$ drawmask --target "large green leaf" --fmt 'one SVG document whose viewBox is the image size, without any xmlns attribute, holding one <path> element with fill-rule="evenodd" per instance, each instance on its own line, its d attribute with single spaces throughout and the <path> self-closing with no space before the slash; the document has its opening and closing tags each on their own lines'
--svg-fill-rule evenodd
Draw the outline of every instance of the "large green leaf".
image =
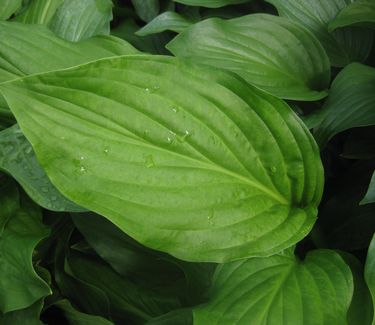
<svg viewBox="0 0 375 325">
<path fill-rule="evenodd" d="M 7 81 L 25 75 L 66 68 L 101 58 L 129 54 L 138 52 L 131 45 L 121 39 L 109 36 L 98 36 L 76 44 L 68 41 L 62 40 L 44 26 L 33 25 L 29 25 L 13 22 L 0 22 L 0 82 Z"/>
<path fill-rule="evenodd" d="M 375 30 L 375 2 L 372 0 L 358 0 L 353 3 L 349 4 L 348 6 L 343 8 L 335 18 L 329 25 L 330 30 L 332 30 L 348 26 L 360 26 L 374 28 Z"/>
<path fill-rule="evenodd" d="M 182 3 L 183 4 L 193 6 L 199 6 L 211 8 L 216 8 L 225 6 L 230 5 L 238 4 L 248 2 L 251 0 L 174 0 L 174 2 Z"/>
<path fill-rule="evenodd" d="M 170 11 L 166 11 L 156 17 L 138 31 L 137 30 L 136 35 L 140 36 L 144 36 L 158 33 L 169 30 L 180 33 L 194 22 L 181 15 L 175 12 Z"/>
<path fill-rule="evenodd" d="M 20 8 L 22 4 L 22 0 L 0 0 L 0 21 L 2 20 L 6 20 Z"/>
<path fill-rule="evenodd" d="M 25 11 L 24 11 L 19 15 L 14 20 L 20 22 L 27 24 L 48 24 L 51 20 L 54 15 L 55 15 L 56 11 L 61 5 L 65 0 L 32 0 L 28 6 Z"/>
<path fill-rule="evenodd" d="M 344 68 L 337 76 L 332 84 L 329 95 L 324 105 L 320 114 L 320 122 L 318 126 L 314 131 L 315 138 L 322 147 L 336 134 L 350 128 L 367 126 L 375 124 L 375 68 L 357 63 L 353 63 Z"/>
<path fill-rule="evenodd" d="M 276 255 L 264 258 L 256 258 L 220 265 L 216 272 L 214 282 L 210 292 L 210 299 L 208 303 L 194 309 L 194 324 L 198 325 L 231 324 L 265 324 L 287 324 L 300 325 L 325 324 L 340 325 L 347 324 L 346 317 L 353 293 L 353 279 L 350 269 L 336 252 L 326 250 L 316 250 L 309 253 L 303 262 L 290 255 Z"/>
<path fill-rule="evenodd" d="M 364 204 L 375 203 L 375 172 L 374 172 L 370 181 L 367 192 L 363 199 L 361 200 L 360 204 Z"/>
<path fill-rule="evenodd" d="M 110 30 L 110 22 L 112 19 L 112 0 L 64 0 L 64 3 L 59 7 L 50 24 L 50 28 L 59 36 L 64 39 L 71 41 L 77 41 L 84 40 L 96 35 L 109 34 Z"/>
<path fill-rule="evenodd" d="M 375 235 L 374 235 L 370 244 L 368 251 L 365 267 L 365 279 L 370 291 L 372 298 L 374 310 L 375 310 Z M 372 324 L 374 325 L 375 323 L 375 316 L 374 316 Z"/>
<path fill-rule="evenodd" d="M 249 82 L 281 98 L 308 100 L 316 100 L 326 96 L 326 92 L 330 79 L 330 67 L 329 60 L 324 50 L 318 41 L 310 32 L 296 24 L 284 18 L 265 14 L 254 14 L 228 20 L 212 18 L 193 25 L 184 31 L 169 43 L 167 47 L 174 55 L 194 60 L 198 62 L 233 71 Z"/>
<path fill-rule="evenodd" d="M 48 231 L 41 221 L 41 213 L 38 207 L 24 202 L 8 220 L 0 236 L 0 312 L 6 313 L 21 309 L 27 308 L 43 297 L 51 293 L 49 287 L 36 273 L 33 267 L 32 260 L 32 255 L 35 247 L 42 239 L 48 235 Z M 3 196 L 0 199 L 0 219 L 3 219 Z M 14 192 L 13 187 L 16 185 L 11 183 L 9 186 L 9 191 Z M 16 195 L 13 200 L 18 200 Z"/>
<path fill-rule="evenodd" d="M 41 206 L 47 209 L 57 211 L 70 211 L 74 212 L 83 211 L 84 209 L 78 206 L 64 197 L 52 184 L 37 160 L 30 143 L 26 139 L 17 125 L 0 132 L 0 169 L 8 173 L 17 180 L 32 199 Z"/>
<path fill-rule="evenodd" d="M 276 7 L 280 15 L 287 17 L 292 21 L 296 22 L 309 29 L 319 40 L 326 50 L 333 66 L 344 66 L 351 62 L 356 61 L 362 62 L 365 61 L 371 50 L 373 39 L 373 32 L 367 29 L 353 28 L 349 28 L 340 30 L 330 33 L 328 29 L 329 23 L 334 19 L 341 9 L 352 2 L 354 0 L 311 0 L 307 1 L 303 0 L 266 0 Z"/>
<path fill-rule="evenodd" d="M 103 60 L 71 69 L 28 77 L 0 85 L 1 90 L 52 183 L 67 197 L 86 208 L 105 216 L 121 229 L 146 246 L 169 253 L 183 259 L 195 261 L 226 261 L 254 255 L 269 255 L 292 245 L 306 236 L 314 223 L 322 191 L 323 175 L 318 149 L 309 131 L 288 106 L 282 101 L 259 90 L 232 74 L 199 67 L 172 57 L 137 55 Z"/>
</svg>

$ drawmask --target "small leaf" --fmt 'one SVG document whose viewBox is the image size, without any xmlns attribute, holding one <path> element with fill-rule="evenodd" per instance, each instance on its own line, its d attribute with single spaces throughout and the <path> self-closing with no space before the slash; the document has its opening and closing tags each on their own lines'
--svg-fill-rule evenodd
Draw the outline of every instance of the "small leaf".
<svg viewBox="0 0 375 325">
<path fill-rule="evenodd" d="M 177 13 L 172 11 L 168 11 L 159 15 L 152 20 L 142 28 L 135 34 L 139 36 L 144 36 L 153 34 L 160 33 L 167 30 L 172 31 L 179 33 L 181 32 L 193 23 L 192 21 Z"/>
<path fill-rule="evenodd" d="M 15 13 L 21 6 L 22 4 L 22 0 L 0 0 L 0 21 L 2 20 L 6 20 L 11 17 L 11 15 Z"/>
<path fill-rule="evenodd" d="M 146 246 L 169 253 L 182 259 L 194 261 L 226 261 L 254 255 L 269 255 L 295 244 L 309 232 L 315 220 L 323 184 L 323 175 L 318 149 L 309 131 L 285 103 L 253 87 L 234 75 L 214 70 L 200 68 L 172 57 L 138 55 L 101 60 L 67 70 L 28 77 L 0 85 L 1 90 L 26 136 L 31 143 L 41 164 L 56 187 L 72 201 L 104 216 L 132 237 Z"/>
<path fill-rule="evenodd" d="M 297 23 L 309 29 L 318 39 L 325 48 L 333 66 L 343 67 L 351 62 L 364 62 L 370 53 L 373 41 L 373 32 L 367 29 L 351 28 L 340 30 L 330 33 L 328 29 L 329 23 L 334 19 L 341 9 L 352 2 L 354 0 L 311 0 L 307 1 L 303 0 L 266 0 L 276 7 L 280 16 L 284 16 Z"/>
<path fill-rule="evenodd" d="M 375 235 L 374 235 L 369 246 L 367 256 L 365 267 L 365 279 L 371 294 L 373 303 L 374 311 L 375 309 Z M 374 325 L 375 323 L 375 318 L 374 316 L 372 324 Z"/>
<path fill-rule="evenodd" d="M 324 50 L 316 38 L 306 29 L 283 18 L 265 14 L 254 14 L 228 20 L 212 18 L 193 25 L 181 33 L 166 46 L 176 56 L 194 60 L 198 62 L 233 71 L 250 83 L 276 96 L 283 98 L 301 100 L 315 100 L 325 97 L 330 78 L 330 67 L 329 60 Z"/>
<path fill-rule="evenodd" d="M 363 199 L 361 200 L 360 204 L 362 205 L 364 204 L 375 203 L 375 172 L 374 172 L 371 179 L 367 192 Z"/>
<path fill-rule="evenodd" d="M 314 132 L 315 137 L 322 148 L 335 134 L 351 128 L 367 126 L 375 124 L 375 68 L 357 63 L 352 63 L 343 69 L 337 76 L 332 83 L 329 95 L 323 107 L 319 117 L 320 122 Z"/>
<path fill-rule="evenodd" d="M 41 221 L 41 213 L 38 207 L 29 203 L 21 206 L 15 212 L 8 220 L 0 236 L 0 272 L 1 276 L 0 283 L 0 312 L 6 313 L 21 309 L 27 308 L 43 297 L 50 294 L 50 288 L 36 273 L 32 264 L 32 255 L 36 245 L 50 233 Z M 0 219 L 3 218 L 3 214 L 4 204 L 3 197 L 0 197 Z M 11 183 L 9 189 L 12 193 L 15 185 Z M 18 200 L 16 195 L 13 200 Z"/>
<path fill-rule="evenodd" d="M 42 24 L 46 25 L 50 22 L 56 11 L 60 7 L 64 0 L 32 0 L 28 6 L 25 11 L 24 11 L 13 20 L 26 24 Z"/>
<path fill-rule="evenodd" d="M 67 199 L 54 187 L 38 162 L 30 143 L 26 139 L 17 125 L 0 132 L 0 169 L 8 173 L 17 180 L 31 198 L 41 206 L 47 209 L 55 211 L 63 211 L 80 212 L 85 210 Z"/>
<path fill-rule="evenodd" d="M 375 29 L 375 2 L 372 0 L 357 0 L 341 10 L 338 14 L 333 21 L 330 22 L 329 27 L 330 31 L 340 28 L 348 26 L 352 26 L 367 27 Z"/>
<path fill-rule="evenodd" d="M 296 257 L 285 255 L 278 255 L 262 258 L 255 258 L 219 265 L 216 271 L 213 285 L 210 291 L 210 301 L 194 309 L 194 324 L 199 325 L 210 324 L 291 324 L 300 325 L 330 324 L 339 325 L 346 324 L 346 318 L 353 292 L 353 279 L 350 269 L 336 252 L 328 250 L 310 251 L 304 261 L 299 261 Z"/>
<path fill-rule="evenodd" d="M 64 39 L 75 42 L 88 39 L 93 36 L 100 35 L 108 35 L 110 31 L 110 22 L 113 18 L 112 13 L 112 0 L 65 0 L 61 6 L 59 7 L 50 23 L 50 27 L 55 34 Z"/>
<path fill-rule="evenodd" d="M 217 8 L 229 5 L 241 4 L 242 3 L 249 2 L 252 0 L 174 0 L 174 2 L 182 3 L 183 4 L 193 6 L 200 6 L 210 8 Z"/>
</svg>

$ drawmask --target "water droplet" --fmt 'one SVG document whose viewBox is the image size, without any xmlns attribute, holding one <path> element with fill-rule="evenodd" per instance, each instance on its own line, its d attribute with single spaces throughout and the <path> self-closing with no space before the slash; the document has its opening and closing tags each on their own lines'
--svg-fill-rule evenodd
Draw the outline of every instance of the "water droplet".
<svg viewBox="0 0 375 325">
<path fill-rule="evenodd" d="M 80 160 L 84 160 L 86 158 L 84 156 L 80 156 Z"/>
<path fill-rule="evenodd" d="M 48 193 L 49 191 L 48 187 L 43 187 L 45 186 L 41 187 L 41 191 L 44 193 Z"/>
<path fill-rule="evenodd" d="M 155 92 L 159 90 L 160 88 L 160 86 L 156 85 L 155 84 L 152 88 L 152 92 Z"/>
<path fill-rule="evenodd" d="M 150 131 L 146 129 L 146 131 L 145 129 L 143 133 L 145 138 L 149 137 Z"/>
<path fill-rule="evenodd" d="M 207 217 L 207 219 L 210 225 L 214 225 L 214 220 L 213 222 L 214 214 L 214 210 L 212 209 Z"/>
<path fill-rule="evenodd" d="M 86 172 L 86 168 L 83 166 L 80 167 L 80 172 L 82 173 Z"/>
<path fill-rule="evenodd" d="M 105 147 L 104 149 L 104 153 L 107 154 L 109 153 L 109 147 Z"/>
<path fill-rule="evenodd" d="M 167 142 L 171 144 L 173 141 L 174 140 L 170 137 L 167 137 Z"/>
<path fill-rule="evenodd" d="M 270 169 L 271 173 L 274 174 L 277 172 L 277 168 L 274 166 L 273 165 Z"/>
<path fill-rule="evenodd" d="M 51 200 L 54 201 L 58 200 L 57 199 L 57 196 L 51 196 Z"/>
<path fill-rule="evenodd" d="M 61 136 L 60 138 L 61 140 L 65 140 L 66 139 L 65 136 Z"/>
<path fill-rule="evenodd" d="M 155 161 L 154 163 L 153 156 L 151 155 L 147 155 L 145 158 L 145 164 L 147 168 L 150 168 L 155 166 Z"/>
<path fill-rule="evenodd" d="M 180 142 L 185 142 L 187 138 L 191 136 L 191 133 L 187 130 L 185 130 L 184 134 L 180 135 L 177 135 L 177 140 Z"/>
<path fill-rule="evenodd" d="M 150 89 L 148 88 L 143 89 L 145 90 L 145 92 L 149 93 L 150 91 Z"/>
<path fill-rule="evenodd" d="M 175 113 L 177 113 L 179 111 L 178 107 L 172 107 L 172 111 Z"/>
</svg>

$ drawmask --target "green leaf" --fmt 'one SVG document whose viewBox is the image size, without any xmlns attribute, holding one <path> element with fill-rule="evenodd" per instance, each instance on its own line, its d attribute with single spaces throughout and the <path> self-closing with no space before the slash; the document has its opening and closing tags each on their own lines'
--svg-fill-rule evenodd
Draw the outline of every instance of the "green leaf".
<svg viewBox="0 0 375 325">
<path fill-rule="evenodd" d="M 49 232 L 41 221 L 41 213 L 38 207 L 33 205 L 23 203 L 8 220 L 0 237 L 0 272 L 1 276 L 0 283 L 0 312 L 6 313 L 21 309 L 27 308 L 43 297 L 51 293 L 49 287 L 36 273 L 32 264 L 32 255 L 35 247 L 41 240 L 47 236 Z M 14 193 L 14 184 L 10 184 L 9 191 Z M 4 218 L 0 209 L 0 218 Z M 18 200 L 16 195 L 13 200 Z M 0 200 L 1 205 L 5 204 Z"/>
<path fill-rule="evenodd" d="M 374 235 L 369 246 L 367 256 L 365 267 L 365 279 L 371 294 L 373 303 L 374 311 L 375 309 L 375 235 Z M 374 316 L 372 324 L 374 325 L 375 323 L 375 318 Z"/>
<path fill-rule="evenodd" d="M 12 180 L 4 175 L 0 174 L 0 232 L 0 239 L 5 226 L 9 220 L 17 211 L 19 207 L 18 200 L 19 202 L 19 197 L 17 189 L 14 185 Z"/>
<path fill-rule="evenodd" d="M 200 6 L 210 8 L 216 8 L 225 6 L 229 5 L 233 5 L 248 2 L 251 0 L 174 0 L 174 2 L 182 3 L 183 4 L 193 6 Z"/>
<path fill-rule="evenodd" d="M 311 0 L 307 1 L 303 0 L 266 0 L 276 7 L 280 16 L 284 16 L 297 23 L 309 29 L 318 39 L 325 48 L 333 66 L 342 67 L 354 61 L 364 62 L 370 53 L 373 41 L 373 32 L 367 29 L 349 28 L 330 33 L 328 29 L 329 23 L 334 19 L 341 9 L 352 2 L 354 0 Z"/>
<path fill-rule="evenodd" d="M 1 132 L 0 133 L 0 169 L 8 173 L 17 180 L 31 198 L 39 205 L 47 209 L 57 211 L 67 211 L 78 212 L 85 210 L 78 206 L 66 198 L 54 187 L 37 160 L 31 145 L 24 136 L 18 126 L 19 125 L 15 125 Z"/>
<path fill-rule="evenodd" d="M 9 312 L 3 315 L 2 316 L 0 312 L 0 324 L 9 325 L 44 325 L 40 320 L 40 316 L 43 306 L 43 298 L 29 307 L 22 309 Z"/>
<path fill-rule="evenodd" d="M 210 293 L 210 299 L 208 303 L 195 308 L 194 313 L 194 324 L 287 324 L 299 325 L 322 324 L 342 325 L 347 324 L 346 317 L 353 293 L 353 279 L 350 269 L 338 254 L 333 251 L 325 250 L 310 251 L 303 262 L 292 256 L 279 255 L 263 258 L 252 258 L 218 266 Z"/>
<path fill-rule="evenodd" d="M 364 277 L 364 268 L 360 261 L 353 255 L 341 251 L 337 251 L 350 268 L 352 272 L 354 282 L 354 290 L 352 299 L 350 307 L 348 311 L 347 317 L 348 321 L 348 325 L 371 325 L 373 316 L 373 309 L 371 295 L 369 290 L 365 282 Z"/>
<path fill-rule="evenodd" d="M 22 0 L 0 0 L 0 21 L 2 20 L 6 20 L 11 17 L 11 15 L 15 13 L 21 6 L 22 4 Z"/>
<path fill-rule="evenodd" d="M 110 31 L 110 22 L 113 18 L 112 13 L 112 0 L 65 0 L 63 4 L 59 7 L 50 24 L 50 28 L 60 37 L 67 40 L 76 42 L 87 39 L 93 36 L 100 35 L 108 35 Z"/>
<path fill-rule="evenodd" d="M 139 36 L 144 36 L 159 33 L 167 30 L 172 31 L 179 33 L 181 32 L 193 23 L 192 21 L 177 13 L 172 11 L 168 11 L 161 14 L 156 17 L 142 28 L 135 34 Z"/>
<path fill-rule="evenodd" d="M 191 308 L 187 308 L 185 309 L 181 309 L 175 310 L 166 314 L 155 318 L 147 322 L 146 325 L 193 325 L 193 317 Z"/>
<path fill-rule="evenodd" d="M 375 68 L 357 63 L 352 63 L 343 69 L 337 76 L 332 83 L 329 95 L 324 105 L 320 114 L 320 122 L 318 126 L 314 131 L 315 138 L 322 148 L 332 137 L 338 133 L 351 128 L 367 126 L 375 124 Z"/>
<path fill-rule="evenodd" d="M 44 26 L 30 25 L 12 22 L 0 22 L 0 83 L 26 75 L 66 68 L 70 67 L 101 58 L 134 53 L 138 52 L 129 44 L 121 39 L 109 36 L 98 36 L 79 43 L 74 43 L 63 40 L 58 37 Z"/>
<path fill-rule="evenodd" d="M 115 318 L 128 313 L 135 316 L 140 320 L 146 321 L 156 316 L 162 315 L 170 311 L 181 307 L 178 297 L 172 297 L 159 289 L 146 286 L 135 285 L 132 281 L 119 275 L 111 269 L 108 265 L 97 259 L 80 254 L 72 252 L 68 260 L 70 270 L 75 277 L 98 288 L 104 292 L 109 299 L 111 312 Z"/>
<path fill-rule="evenodd" d="M 146 0 L 148 1 L 140 0 L 131 0 L 137 14 L 143 21 L 148 22 L 155 18 L 159 13 L 160 9 L 160 7 L 159 0 Z"/>
<path fill-rule="evenodd" d="M 318 41 L 310 32 L 296 24 L 283 18 L 265 14 L 254 14 L 228 20 L 212 18 L 193 25 L 181 33 L 166 46 L 175 56 L 191 59 L 198 62 L 233 71 L 250 83 L 272 94 L 282 98 L 301 100 L 316 100 L 326 96 L 326 90 L 330 81 L 330 67 L 329 60 L 324 50 Z"/>
<path fill-rule="evenodd" d="M 309 232 L 314 222 L 322 192 L 323 176 L 318 148 L 307 128 L 284 102 L 257 89 L 234 75 L 214 70 L 199 68 L 187 62 L 171 57 L 136 55 L 103 60 L 67 70 L 28 77 L 0 85 L 0 89 L 16 117 L 24 133 L 31 143 L 41 164 L 56 187 L 68 198 L 80 205 L 104 216 L 133 238 L 151 248 L 169 253 L 182 259 L 194 261 L 226 261 L 256 255 L 269 255 L 295 244 Z"/>
<path fill-rule="evenodd" d="M 99 316 L 92 315 L 83 313 L 74 308 L 68 300 L 64 299 L 54 303 L 54 307 L 55 306 L 62 310 L 64 313 L 65 318 L 66 318 L 70 325 L 112 325 L 114 324 L 110 321 L 106 319 Z"/>
<path fill-rule="evenodd" d="M 367 192 L 363 199 L 361 200 L 360 204 L 362 205 L 364 204 L 375 203 L 375 172 L 374 172 L 371 179 Z"/>
<path fill-rule="evenodd" d="M 28 6 L 25 11 L 24 11 L 13 20 L 26 24 L 42 24 L 46 25 L 50 22 L 56 11 L 60 7 L 64 0 L 33 0 Z"/>
<path fill-rule="evenodd" d="M 367 27 L 375 29 L 375 3 L 371 0 L 357 0 L 341 10 L 338 14 L 333 21 L 330 22 L 329 27 L 330 31 L 340 28 L 348 26 L 356 26 Z"/>
</svg>

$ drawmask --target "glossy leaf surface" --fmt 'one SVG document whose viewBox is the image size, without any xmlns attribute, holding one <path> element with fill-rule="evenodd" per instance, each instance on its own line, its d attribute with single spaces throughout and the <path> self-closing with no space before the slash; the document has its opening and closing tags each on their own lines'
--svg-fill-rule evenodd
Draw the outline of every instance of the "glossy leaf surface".
<svg viewBox="0 0 375 325">
<path fill-rule="evenodd" d="M 372 46 L 373 38 L 373 32 L 366 29 L 350 28 L 343 30 L 339 30 L 332 33 L 329 30 L 329 23 L 334 19 L 341 9 L 353 2 L 353 0 L 311 0 L 307 1 L 303 0 L 266 0 L 277 8 L 279 15 L 284 16 L 297 23 L 309 29 L 318 39 L 325 48 L 333 66 L 337 66 L 341 67 L 353 62 L 364 62 L 369 54 Z"/>
<path fill-rule="evenodd" d="M 279 97 L 290 99 L 315 100 L 325 97 L 330 77 L 329 59 L 318 40 L 308 31 L 302 27 L 284 18 L 263 14 L 253 14 L 229 20 L 224 20 L 216 18 L 209 19 L 193 25 L 181 33 L 166 46 L 175 56 L 191 59 L 197 62 L 233 71 L 250 83 Z"/>
<path fill-rule="evenodd" d="M 200 325 L 207 324 L 245 324 L 292 324 L 296 325 L 329 324 L 339 325 L 346 324 L 346 316 L 353 293 L 353 279 L 350 269 L 336 252 L 326 250 L 310 251 L 305 260 L 301 262 L 291 255 L 276 255 L 265 258 L 256 258 L 220 265 L 216 272 L 213 285 L 211 289 L 209 302 L 194 310 L 194 324 Z"/>
<path fill-rule="evenodd" d="M 86 208 L 105 216 L 129 235 L 149 247 L 166 252 L 186 260 L 203 261 L 226 261 L 254 255 L 269 255 L 292 245 L 307 235 L 315 220 L 316 208 L 322 193 L 323 177 L 318 149 L 308 130 L 289 107 L 279 100 L 256 89 L 233 75 L 199 68 L 174 58 L 141 55 L 102 60 L 68 70 L 25 78 L 9 83 L 3 83 L 0 88 L 51 181 L 67 197 Z"/>
</svg>

